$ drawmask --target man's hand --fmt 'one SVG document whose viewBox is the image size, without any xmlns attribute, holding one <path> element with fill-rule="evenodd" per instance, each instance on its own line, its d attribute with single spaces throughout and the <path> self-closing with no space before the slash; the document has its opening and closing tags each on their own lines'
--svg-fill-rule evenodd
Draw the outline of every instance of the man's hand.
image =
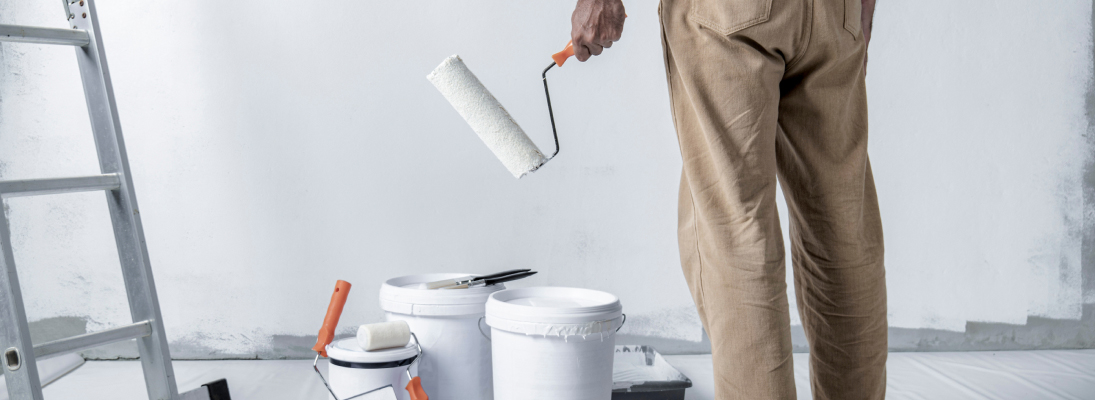
<svg viewBox="0 0 1095 400">
<path fill-rule="evenodd" d="M 582 62 L 586 61 L 593 55 L 598 55 L 602 53 L 603 49 L 611 47 L 612 43 L 619 40 L 622 33 L 625 17 L 625 11 L 621 0 L 578 0 L 575 11 L 572 15 L 572 41 L 575 57 Z"/>
<path fill-rule="evenodd" d="M 862 0 L 861 23 L 861 27 L 865 41 L 865 46 L 869 47 L 873 22 L 873 15 L 874 13 L 876 0 Z M 866 71 L 867 63 L 867 56 L 865 52 L 864 65 L 864 71 Z"/>
</svg>

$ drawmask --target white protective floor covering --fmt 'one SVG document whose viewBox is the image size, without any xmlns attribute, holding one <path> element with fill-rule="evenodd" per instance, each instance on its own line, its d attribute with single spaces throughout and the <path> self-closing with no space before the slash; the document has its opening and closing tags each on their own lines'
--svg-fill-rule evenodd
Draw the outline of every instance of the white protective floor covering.
<svg viewBox="0 0 1095 400">
<path fill-rule="evenodd" d="M 1095 350 L 1066 350 L 1060 351 L 922 353 L 890 353 L 888 365 L 888 399 L 1095 399 Z M 234 360 L 230 361 L 175 361 L 175 369 L 180 389 L 188 390 L 217 379 L 227 377 L 233 400 L 264 399 L 307 399 L 322 400 L 327 398 L 322 385 L 312 370 L 311 360 L 285 360 L 265 361 Z M 139 363 L 134 361 L 90 361 L 44 389 L 46 399 L 97 399 L 134 400 L 146 398 Z M 667 360 L 692 380 L 695 385 L 686 392 L 688 400 L 712 399 L 713 386 L 710 354 L 709 355 L 666 356 Z M 799 399 L 810 399 L 807 354 L 794 354 L 794 360 Z M 320 368 L 326 373 L 325 363 Z"/>
</svg>

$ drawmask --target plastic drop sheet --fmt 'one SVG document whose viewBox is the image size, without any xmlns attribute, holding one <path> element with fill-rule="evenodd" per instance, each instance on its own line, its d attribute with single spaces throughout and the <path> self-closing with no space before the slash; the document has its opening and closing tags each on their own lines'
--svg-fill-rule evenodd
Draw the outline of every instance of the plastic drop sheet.
<svg viewBox="0 0 1095 400">
<path fill-rule="evenodd" d="M 1095 399 L 1095 350 L 915 353 L 891 353 L 889 357 L 887 399 L 939 399 Z M 322 384 L 311 369 L 311 360 L 218 360 L 214 361 L 178 361 L 174 363 L 179 389 L 189 390 L 211 381 L 227 377 L 233 399 L 289 399 L 326 400 L 327 396 Z M 146 395 L 139 361 L 89 361 L 80 367 L 44 388 L 46 399 L 90 399 L 145 400 Z M 710 355 L 668 355 L 664 359 L 693 381 L 693 386 L 685 391 L 688 400 L 713 400 L 713 384 Z M 808 372 L 808 354 L 794 354 L 796 381 L 799 399 L 811 399 Z M 326 363 L 321 361 L 320 367 L 326 374 Z"/>
<path fill-rule="evenodd" d="M 1047 351 L 962 352 L 915 353 L 911 352 L 890 353 L 887 365 L 887 399 L 931 400 L 966 399 L 1095 399 L 1095 350 L 1051 350 Z M 666 356 L 667 361 L 692 380 L 694 386 L 686 391 L 686 400 L 714 399 L 711 355 L 688 355 L 683 356 Z M 798 400 L 812 400 L 808 370 L 808 354 L 796 353 L 793 358 Z"/>
</svg>

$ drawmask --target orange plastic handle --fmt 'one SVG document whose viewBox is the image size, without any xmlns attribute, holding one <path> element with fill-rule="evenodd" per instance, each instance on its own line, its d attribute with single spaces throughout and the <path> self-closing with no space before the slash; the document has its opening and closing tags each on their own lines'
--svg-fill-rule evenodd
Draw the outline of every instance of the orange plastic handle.
<svg viewBox="0 0 1095 400">
<path fill-rule="evenodd" d="M 328 357 L 325 348 L 334 339 L 335 331 L 352 284 L 342 280 L 338 280 L 335 288 L 325 317 L 322 325 L 319 331 L 316 344 L 312 349 L 324 357 Z"/>
<path fill-rule="evenodd" d="M 562 67 L 566 60 L 570 57 L 574 55 L 574 50 L 572 45 L 572 41 L 568 41 L 566 47 L 561 51 L 552 55 L 552 58 L 557 66 Z"/>
<path fill-rule="evenodd" d="M 428 400 L 429 398 L 424 390 L 421 385 L 421 381 L 420 377 L 416 376 L 410 380 L 406 388 L 410 395 L 411 400 Z"/>
</svg>

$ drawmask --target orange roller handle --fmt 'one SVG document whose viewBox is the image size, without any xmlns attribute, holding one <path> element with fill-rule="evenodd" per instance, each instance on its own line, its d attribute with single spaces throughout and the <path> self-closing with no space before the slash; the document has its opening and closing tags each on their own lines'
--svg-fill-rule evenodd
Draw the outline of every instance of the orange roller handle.
<svg viewBox="0 0 1095 400">
<path fill-rule="evenodd" d="M 405 389 L 409 392 L 411 400 L 428 400 L 429 398 L 424 390 L 421 385 L 421 381 L 420 377 L 416 376 L 409 381 Z"/>
<path fill-rule="evenodd" d="M 327 312 L 322 325 L 319 331 L 316 344 L 312 349 L 324 357 L 328 357 L 325 348 L 335 338 L 335 330 L 337 326 L 352 284 L 342 280 L 338 280 L 335 287 Z"/>
<path fill-rule="evenodd" d="M 574 51 L 572 41 L 568 41 L 567 45 L 563 50 L 552 55 L 552 58 L 558 67 L 562 67 L 566 60 L 570 57 L 574 55 Z"/>
</svg>

